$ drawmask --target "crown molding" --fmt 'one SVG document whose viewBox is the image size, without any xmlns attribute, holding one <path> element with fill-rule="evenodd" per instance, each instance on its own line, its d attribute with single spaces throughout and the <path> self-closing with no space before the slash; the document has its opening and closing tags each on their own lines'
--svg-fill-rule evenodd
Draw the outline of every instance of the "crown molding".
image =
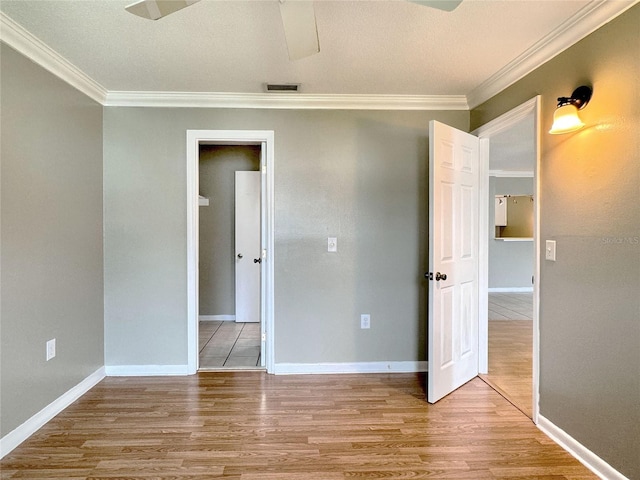
<svg viewBox="0 0 640 480">
<path fill-rule="evenodd" d="M 277 93 L 263 94 L 238 93 L 194 92 L 136 92 L 112 91 L 107 93 L 105 106 L 148 107 L 221 108 L 282 109 L 338 109 L 361 110 L 469 110 L 465 95 L 442 96 L 380 95 L 346 95 Z"/>
<path fill-rule="evenodd" d="M 302 109 L 402 110 L 469 110 L 488 100 L 516 82 L 535 69 L 636 4 L 639 0 L 625 1 L 593 0 L 565 22 L 482 83 L 466 95 L 353 95 L 307 94 L 257 94 L 202 92 L 155 92 L 109 91 L 6 15 L 0 11 L 0 40 L 102 105 L 109 106 L 215 108 Z"/>
<path fill-rule="evenodd" d="M 636 4 L 640 0 L 626 1 L 594 0 L 581 9 L 574 15 L 517 57 L 511 62 L 484 81 L 467 95 L 468 104 L 471 110 L 496 95 L 540 66 L 627 10 Z"/>
<path fill-rule="evenodd" d="M 104 104 L 107 92 L 105 88 L 87 75 L 5 14 L 0 11 L 0 40 L 78 90 L 99 103 Z"/>
</svg>

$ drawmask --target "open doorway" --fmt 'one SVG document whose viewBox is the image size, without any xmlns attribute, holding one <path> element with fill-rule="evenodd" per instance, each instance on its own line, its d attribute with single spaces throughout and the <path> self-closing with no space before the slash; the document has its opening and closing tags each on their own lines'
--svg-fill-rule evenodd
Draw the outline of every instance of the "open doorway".
<svg viewBox="0 0 640 480">
<path fill-rule="evenodd" d="M 204 144 L 199 147 L 199 314 L 199 369 L 252 368 L 261 368 L 260 267 L 260 179 L 261 145 L 218 145 Z"/>
<path fill-rule="evenodd" d="M 274 233 L 274 131 L 187 130 L 187 299 L 188 355 L 189 373 L 196 373 L 200 365 L 202 348 L 210 343 L 217 331 L 224 326 L 232 326 L 232 332 L 219 335 L 232 343 L 230 351 L 225 356 L 214 341 L 208 356 L 212 360 L 203 362 L 202 368 L 218 368 L 226 366 L 232 368 L 265 368 L 269 372 L 273 371 L 274 327 L 273 323 Z M 237 173 L 248 173 L 255 178 L 259 197 L 258 218 L 259 241 L 254 252 L 246 252 L 246 259 L 237 253 L 235 227 L 231 235 L 230 218 L 235 222 L 235 206 L 226 205 L 227 226 L 223 228 L 224 221 L 210 225 L 200 224 L 200 210 L 212 206 L 216 202 L 238 204 L 235 194 Z M 258 318 L 250 322 L 242 315 L 242 322 L 235 323 L 238 314 L 236 294 L 239 290 L 232 280 L 238 277 L 233 268 L 239 259 L 250 261 L 259 273 L 258 285 L 259 297 L 257 302 Z M 222 168 L 215 177 L 226 185 L 213 183 L 200 192 L 200 158 L 202 154 L 207 167 Z M 248 352 L 257 352 L 256 366 L 240 365 L 237 357 L 246 357 L 241 363 L 250 362 Z M 201 228 L 209 231 L 210 238 L 201 246 Z M 221 155 L 241 158 L 229 159 L 224 167 L 217 163 Z M 207 250 L 203 257 L 209 263 L 202 267 L 200 263 L 200 250 L 203 246 Z M 234 180 L 225 179 L 224 170 L 234 173 Z M 207 298 L 201 298 L 200 282 L 207 291 Z M 224 356 L 226 360 L 221 366 L 219 358 L 211 358 Z M 257 332 L 259 348 L 255 345 Z M 230 354 L 236 346 L 236 355 Z M 232 355 L 237 359 L 228 362 Z M 233 201 L 230 192 L 234 192 Z M 218 344 L 222 348 L 229 348 Z"/>
<path fill-rule="evenodd" d="M 481 154 L 486 174 L 484 187 L 481 244 L 482 257 L 480 299 L 481 316 L 480 335 L 480 377 L 535 422 L 537 415 L 538 303 L 537 299 L 539 262 L 536 253 L 539 249 L 538 232 L 538 184 L 536 176 L 539 158 L 538 143 L 538 120 L 539 98 L 530 101 L 475 131 L 481 139 Z"/>
</svg>

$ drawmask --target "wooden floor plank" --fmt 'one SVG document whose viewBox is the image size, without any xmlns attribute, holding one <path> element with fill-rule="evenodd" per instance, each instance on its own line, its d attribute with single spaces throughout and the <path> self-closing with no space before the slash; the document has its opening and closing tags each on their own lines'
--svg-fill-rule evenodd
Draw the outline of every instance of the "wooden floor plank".
<svg viewBox="0 0 640 480">
<path fill-rule="evenodd" d="M 528 418 L 478 378 L 432 406 L 425 401 L 425 375 L 418 374 L 319 375 L 309 376 L 274 376 L 259 372 L 203 372 L 189 377 L 106 378 L 1 461 L 2 479 L 137 479 L 315 480 L 432 478 L 465 480 L 537 478 L 585 480 L 597 478 L 535 427 Z"/>
</svg>

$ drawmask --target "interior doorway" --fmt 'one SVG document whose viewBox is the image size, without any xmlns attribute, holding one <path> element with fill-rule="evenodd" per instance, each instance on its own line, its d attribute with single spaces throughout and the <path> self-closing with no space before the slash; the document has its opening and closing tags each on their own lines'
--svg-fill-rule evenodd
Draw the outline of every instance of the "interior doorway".
<svg viewBox="0 0 640 480">
<path fill-rule="evenodd" d="M 480 285 L 480 377 L 537 423 L 538 403 L 538 347 L 539 237 L 539 182 L 537 176 L 539 164 L 539 97 L 536 97 L 475 131 L 481 140 L 481 164 L 484 170 L 483 205 L 481 209 L 480 248 L 481 254 Z M 506 202 L 528 203 L 530 231 L 509 238 L 501 221 L 497 221 L 497 195 Z M 519 211 L 521 205 L 513 205 L 512 211 Z"/>
<path fill-rule="evenodd" d="M 234 331 L 240 330 L 234 344 L 246 357 L 249 350 L 259 350 L 258 365 L 269 372 L 273 371 L 273 350 L 274 340 L 273 307 L 274 291 L 273 287 L 274 269 L 273 263 L 274 227 L 274 132 L 269 131 L 187 130 L 187 137 L 187 292 L 188 362 L 190 374 L 196 373 L 200 365 L 201 341 L 209 342 L 215 331 L 224 326 L 235 325 Z M 237 255 L 234 248 L 219 248 L 215 245 L 208 247 L 207 255 L 220 253 L 222 257 L 209 265 L 201 278 L 200 251 L 200 208 L 200 203 L 209 203 L 209 207 L 217 200 L 224 201 L 220 191 L 211 190 L 200 197 L 200 157 L 203 152 L 220 152 L 227 149 L 259 152 L 259 159 L 251 165 L 259 171 L 260 194 L 260 238 L 257 258 L 253 259 L 259 268 L 260 320 L 249 327 L 242 335 L 247 325 L 235 323 L 236 308 L 232 293 L 234 289 L 230 284 L 230 274 L 226 275 L 226 285 L 218 280 L 218 287 L 211 288 L 211 276 L 218 278 L 225 264 L 228 271 L 232 271 Z M 204 298 L 201 306 L 200 282 L 208 285 L 217 305 L 215 313 L 209 314 L 203 310 L 212 306 Z M 253 337 L 258 333 L 259 349 L 254 345 L 246 345 L 256 340 L 247 337 Z M 200 319 L 204 322 L 219 322 L 201 329 Z M 229 367 L 237 368 L 243 366 L 231 363 Z M 226 241 L 231 245 L 230 235 L 226 235 Z M 229 337 L 238 332 L 233 332 L 222 336 Z M 227 168 L 235 173 L 233 168 Z"/>
<path fill-rule="evenodd" d="M 261 145 L 235 145 L 201 144 L 199 148 L 199 256 L 198 327 L 199 369 L 258 368 L 262 366 L 260 311 L 260 185 Z"/>
</svg>

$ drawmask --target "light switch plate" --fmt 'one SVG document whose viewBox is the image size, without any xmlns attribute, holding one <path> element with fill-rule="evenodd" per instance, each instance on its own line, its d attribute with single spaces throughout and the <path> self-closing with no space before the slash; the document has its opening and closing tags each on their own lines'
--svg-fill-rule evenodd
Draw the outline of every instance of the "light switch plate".
<svg viewBox="0 0 640 480">
<path fill-rule="evenodd" d="M 328 252 L 337 252 L 337 238 L 335 237 L 328 237 Z"/>
<path fill-rule="evenodd" d="M 46 361 L 50 360 L 56 356 L 56 340 L 55 338 L 46 342 Z"/>
<path fill-rule="evenodd" d="M 554 240 L 548 240 L 546 241 L 545 250 L 545 259 L 551 261 L 556 261 L 556 241 Z"/>
</svg>

